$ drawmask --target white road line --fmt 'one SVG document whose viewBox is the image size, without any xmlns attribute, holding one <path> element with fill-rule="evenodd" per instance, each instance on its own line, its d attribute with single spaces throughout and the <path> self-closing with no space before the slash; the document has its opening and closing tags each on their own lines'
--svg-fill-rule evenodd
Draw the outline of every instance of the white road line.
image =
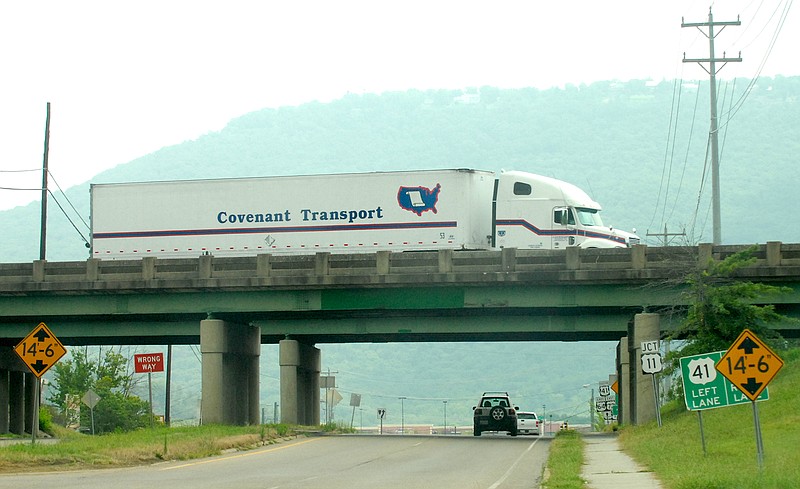
<svg viewBox="0 0 800 489">
<path fill-rule="evenodd" d="M 503 476 L 494 483 L 487 488 L 489 489 L 497 489 L 508 477 L 511 474 L 522 459 L 533 447 L 540 439 L 535 439 L 529 446 L 515 461 L 504 474 Z"/>
</svg>

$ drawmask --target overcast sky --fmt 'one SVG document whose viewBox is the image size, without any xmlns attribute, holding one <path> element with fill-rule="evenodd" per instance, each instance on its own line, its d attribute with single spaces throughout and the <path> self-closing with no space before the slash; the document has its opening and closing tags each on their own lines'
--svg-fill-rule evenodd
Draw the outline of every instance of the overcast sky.
<svg viewBox="0 0 800 489">
<path fill-rule="evenodd" d="M 262 108 L 334 100 L 348 93 L 489 86 L 542 88 L 617 79 L 708 79 L 698 64 L 681 62 L 682 57 L 708 57 L 708 41 L 697 28 L 681 28 L 681 22 L 707 22 L 710 2 L 682 0 L 471 1 L 467 0 L 214 1 L 194 0 L 80 1 L 5 1 L 0 4 L 0 210 L 39 199 L 40 192 L 4 190 L 9 187 L 39 188 L 41 180 L 46 104 L 51 102 L 50 172 L 64 189 L 91 179 L 97 173 L 160 149 L 222 128 L 231 119 Z M 715 22 L 741 19 L 742 26 L 728 26 L 716 38 L 717 55 L 737 56 L 741 49 L 744 62 L 728 64 L 719 73 L 720 78 L 785 75 L 799 76 L 800 12 L 790 7 L 793 0 L 727 0 L 712 7 Z"/>
</svg>

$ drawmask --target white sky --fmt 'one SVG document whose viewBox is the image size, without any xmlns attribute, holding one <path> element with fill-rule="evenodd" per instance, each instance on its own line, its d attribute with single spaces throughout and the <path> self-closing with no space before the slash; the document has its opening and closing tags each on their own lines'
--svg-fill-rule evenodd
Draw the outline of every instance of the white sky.
<svg viewBox="0 0 800 489">
<path fill-rule="evenodd" d="M 348 93 L 489 86 L 544 88 L 612 79 L 707 79 L 708 75 L 695 63 L 681 63 L 683 53 L 695 58 L 708 57 L 708 41 L 697 28 L 681 28 L 681 22 L 707 22 L 710 1 L 682 0 L 623 0 L 493 1 L 452 0 L 224 1 L 189 0 L 85 1 L 42 0 L 0 2 L 0 210 L 38 200 L 40 192 L 3 190 L 8 187 L 39 188 L 41 172 L 8 173 L 42 168 L 46 103 L 51 102 L 50 171 L 63 189 L 86 181 L 99 172 L 160 149 L 222 129 L 230 119 L 264 108 L 334 100 Z M 755 77 L 767 56 L 761 75 L 799 76 L 800 14 L 790 0 L 726 0 L 713 6 L 714 21 L 741 20 L 743 25 L 726 27 L 716 38 L 717 55 L 737 56 L 740 49 L 745 62 L 728 64 L 719 73 L 720 78 Z M 783 18 L 783 26 L 770 53 L 769 47 Z"/>
</svg>

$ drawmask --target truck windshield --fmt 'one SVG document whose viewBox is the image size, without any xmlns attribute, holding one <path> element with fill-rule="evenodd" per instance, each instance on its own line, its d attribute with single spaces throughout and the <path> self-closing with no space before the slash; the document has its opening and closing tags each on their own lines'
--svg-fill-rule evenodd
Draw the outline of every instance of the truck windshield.
<svg viewBox="0 0 800 489">
<path fill-rule="evenodd" d="M 597 209 L 585 208 L 580 208 L 576 208 L 576 209 L 580 223 L 585 226 L 603 226 L 601 218 Z"/>
</svg>

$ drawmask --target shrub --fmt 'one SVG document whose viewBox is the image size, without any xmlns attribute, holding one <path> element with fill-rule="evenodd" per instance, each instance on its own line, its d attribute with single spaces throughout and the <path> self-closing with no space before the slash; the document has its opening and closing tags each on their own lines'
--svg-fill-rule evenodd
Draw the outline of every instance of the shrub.
<svg viewBox="0 0 800 489">
<path fill-rule="evenodd" d="M 47 406 L 40 406 L 39 411 L 39 430 L 52 435 L 53 433 L 53 417 L 49 407 Z"/>
</svg>

